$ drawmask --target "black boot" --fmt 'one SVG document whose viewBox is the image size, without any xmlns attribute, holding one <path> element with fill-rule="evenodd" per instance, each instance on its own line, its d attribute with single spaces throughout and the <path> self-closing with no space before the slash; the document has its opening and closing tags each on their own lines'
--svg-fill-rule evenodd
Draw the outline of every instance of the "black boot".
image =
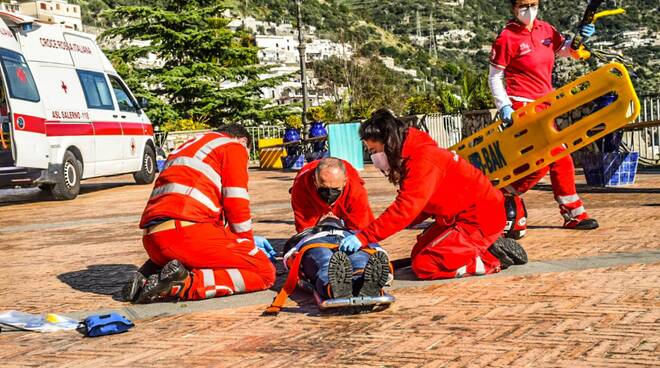
<svg viewBox="0 0 660 368">
<path fill-rule="evenodd" d="M 516 241 L 509 238 L 499 238 L 495 243 L 488 248 L 488 251 L 500 260 L 501 266 L 503 270 L 513 265 L 519 265 L 526 264 L 528 260 L 527 254 L 521 245 Z"/>
<path fill-rule="evenodd" d="M 330 298 L 340 298 L 351 297 L 353 289 L 352 282 L 352 276 L 353 270 L 351 262 L 348 256 L 343 252 L 337 251 L 330 257 L 328 268 L 328 276 L 329 280 L 327 292 Z"/>
<path fill-rule="evenodd" d="M 364 279 L 363 284 L 359 292 L 359 296 L 380 296 L 382 288 L 384 287 L 388 280 L 389 272 L 389 261 L 387 255 L 383 252 L 379 251 L 371 255 L 364 269 L 363 275 Z"/>
<path fill-rule="evenodd" d="M 141 289 L 134 303 L 139 304 L 151 302 L 161 297 L 170 297 L 181 298 L 185 296 L 192 284 L 193 274 L 188 271 L 178 260 L 172 260 L 165 265 L 160 273 L 149 276 L 145 284 Z"/>
<path fill-rule="evenodd" d="M 131 302 L 135 300 L 139 293 L 141 289 L 146 283 L 149 276 L 160 273 L 161 270 L 159 266 L 149 259 L 134 273 L 132 278 L 126 283 L 122 291 L 122 297 L 124 301 Z"/>
</svg>

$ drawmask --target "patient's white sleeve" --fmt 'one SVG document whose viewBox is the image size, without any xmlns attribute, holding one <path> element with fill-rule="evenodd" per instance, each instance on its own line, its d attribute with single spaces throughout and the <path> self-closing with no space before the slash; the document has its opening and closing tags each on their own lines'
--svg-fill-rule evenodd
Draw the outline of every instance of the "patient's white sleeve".
<svg viewBox="0 0 660 368">
<path fill-rule="evenodd" d="M 504 71 L 491 65 L 490 64 L 489 71 L 488 82 L 492 95 L 493 95 L 495 104 L 498 111 L 505 105 L 513 105 L 507 94 L 505 89 L 504 82 Z"/>
</svg>

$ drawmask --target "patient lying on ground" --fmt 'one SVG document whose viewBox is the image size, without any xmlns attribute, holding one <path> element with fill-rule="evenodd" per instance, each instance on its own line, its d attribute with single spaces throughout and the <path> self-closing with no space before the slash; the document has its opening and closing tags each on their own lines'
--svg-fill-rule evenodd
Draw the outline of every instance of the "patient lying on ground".
<svg viewBox="0 0 660 368">
<path fill-rule="evenodd" d="M 368 247 L 352 254 L 347 254 L 336 249 L 341 240 L 352 233 L 345 228 L 342 220 L 336 217 L 327 217 L 319 221 L 316 227 L 307 229 L 288 240 L 284 248 L 284 264 L 291 269 L 297 253 L 304 249 L 299 270 L 299 283 L 312 290 L 321 300 L 356 297 L 377 297 L 382 295 L 382 289 L 392 277 L 391 267 L 386 252 L 376 244 L 372 244 Z"/>
</svg>

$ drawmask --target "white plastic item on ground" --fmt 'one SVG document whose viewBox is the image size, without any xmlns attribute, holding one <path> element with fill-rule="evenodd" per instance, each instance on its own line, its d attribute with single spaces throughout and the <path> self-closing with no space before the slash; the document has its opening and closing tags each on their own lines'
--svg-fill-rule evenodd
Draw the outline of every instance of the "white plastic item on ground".
<svg viewBox="0 0 660 368">
<path fill-rule="evenodd" d="M 20 330 L 26 330 L 38 332 L 49 332 L 67 330 L 75 330 L 79 323 L 79 321 L 63 316 L 51 313 L 43 315 L 36 315 L 18 311 L 10 310 L 8 311 L 0 312 L 0 325 L 10 326 Z"/>
</svg>

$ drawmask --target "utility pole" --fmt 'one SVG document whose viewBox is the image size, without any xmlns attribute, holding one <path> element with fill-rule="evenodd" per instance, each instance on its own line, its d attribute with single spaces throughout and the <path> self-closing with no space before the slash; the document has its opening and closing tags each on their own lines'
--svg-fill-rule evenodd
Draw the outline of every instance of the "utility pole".
<svg viewBox="0 0 660 368">
<path fill-rule="evenodd" d="M 421 36 L 422 36 L 420 23 L 419 14 L 419 10 L 416 10 L 416 32 L 417 42 L 421 42 Z"/>
<path fill-rule="evenodd" d="M 303 136 L 306 137 L 308 133 L 306 117 L 307 109 L 307 86 L 306 77 L 305 54 L 305 45 L 302 26 L 302 21 L 301 8 L 302 0 L 295 0 L 297 7 L 297 17 L 298 37 L 299 43 L 298 47 L 300 60 L 300 68 L 302 91 L 303 95 L 302 114 L 301 118 L 303 126 Z"/>
<path fill-rule="evenodd" d="M 434 30 L 433 25 L 433 16 L 432 12 L 429 16 L 429 23 L 430 31 L 429 29 L 430 37 L 430 44 L 429 51 L 436 59 L 437 57 L 437 49 Z"/>
</svg>

